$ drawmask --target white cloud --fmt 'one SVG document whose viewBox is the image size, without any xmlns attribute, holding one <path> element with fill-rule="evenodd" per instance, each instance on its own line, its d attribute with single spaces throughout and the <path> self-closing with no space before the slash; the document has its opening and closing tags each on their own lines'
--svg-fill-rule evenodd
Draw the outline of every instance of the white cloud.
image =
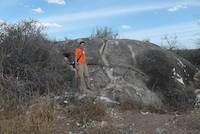
<svg viewBox="0 0 200 134">
<path fill-rule="evenodd" d="M 41 23 L 36 24 L 39 26 L 44 26 L 48 28 L 59 28 L 63 26 L 54 22 L 43 22 Z"/>
<path fill-rule="evenodd" d="M 74 13 L 69 13 L 57 16 L 51 16 L 43 19 L 46 21 L 48 21 L 57 20 L 59 22 L 69 22 L 82 20 L 87 19 L 96 19 L 113 16 L 117 16 L 127 14 L 134 13 L 138 13 L 150 11 L 160 10 L 169 8 L 172 5 L 167 4 L 163 4 L 163 5 L 158 4 L 156 5 L 138 6 L 134 5 L 130 6 L 130 5 L 127 6 L 113 7 L 98 9 L 89 11 L 85 11 Z"/>
<path fill-rule="evenodd" d="M 133 28 L 129 25 L 122 25 L 121 28 L 124 29 L 130 29 Z"/>
<path fill-rule="evenodd" d="M 99 19 L 109 17 L 118 16 L 128 14 L 147 12 L 151 11 L 156 12 L 162 10 L 167 10 L 171 12 L 178 11 L 178 10 L 193 6 L 200 6 L 200 2 L 189 1 L 187 2 L 182 2 L 164 3 L 157 3 L 146 5 L 128 5 L 112 7 L 101 8 L 99 9 L 82 11 L 78 12 L 66 13 L 60 15 L 45 17 L 47 18 L 43 18 L 44 21 L 52 21 L 57 20 L 57 22 L 64 22 L 64 23 L 68 22 L 72 22 L 81 20 Z M 50 0 L 53 1 L 55 0 Z"/>
<path fill-rule="evenodd" d="M 183 4 L 179 4 L 177 5 L 176 5 L 172 7 L 171 7 L 167 10 L 170 12 L 180 11 L 178 10 L 189 8 L 185 5 Z"/>
<path fill-rule="evenodd" d="M 40 8 L 36 8 L 34 9 L 31 10 L 37 13 L 44 13 L 44 11 Z"/>
<path fill-rule="evenodd" d="M 170 12 L 174 12 L 178 11 L 182 9 L 185 9 L 191 7 L 196 7 L 200 6 L 200 0 L 183 0 L 183 1 L 178 3 L 174 3 L 173 6 L 169 7 L 168 10 Z"/>
<path fill-rule="evenodd" d="M 57 4 L 64 5 L 66 4 L 65 1 L 66 0 L 47 0 L 48 4 L 49 3 Z"/>
<path fill-rule="evenodd" d="M 56 23 L 45 22 L 41 24 L 45 26 L 45 27 L 54 28 L 58 28 L 63 27 L 61 25 Z"/>
</svg>

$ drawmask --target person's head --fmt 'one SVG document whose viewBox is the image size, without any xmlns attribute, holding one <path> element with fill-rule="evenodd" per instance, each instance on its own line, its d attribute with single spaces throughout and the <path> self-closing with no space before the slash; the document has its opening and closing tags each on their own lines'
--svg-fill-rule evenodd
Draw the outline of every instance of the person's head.
<svg viewBox="0 0 200 134">
<path fill-rule="evenodd" d="M 83 41 L 82 40 L 79 44 L 80 48 L 84 49 L 85 47 L 85 42 Z"/>
</svg>

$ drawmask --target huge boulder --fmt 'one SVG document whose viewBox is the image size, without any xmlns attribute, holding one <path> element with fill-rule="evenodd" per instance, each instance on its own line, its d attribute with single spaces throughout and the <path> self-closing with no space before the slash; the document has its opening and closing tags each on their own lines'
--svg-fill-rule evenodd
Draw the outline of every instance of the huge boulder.
<svg viewBox="0 0 200 134">
<path fill-rule="evenodd" d="M 87 58 L 88 62 L 89 72 L 92 82 L 94 86 L 99 92 L 101 97 L 108 98 L 114 102 L 118 102 L 122 104 L 127 101 L 135 103 L 136 102 L 142 106 L 153 106 L 159 108 L 165 107 L 177 109 L 187 107 L 192 104 L 194 99 L 193 90 L 190 85 L 193 81 L 193 76 L 197 70 L 191 63 L 184 59 L 178 56 L 173 53 L 161 48 L 156 45 L 151 43 L 133 40 L 124 39 L 108 40 L 99 39 L 83 39 L 86 43 Z M 63 46 L 61 51 L 73 51 L 78 45 L 79 40 L 69 40 L 71 41 L 60 42 L 56 45 Z"/>
</svg>

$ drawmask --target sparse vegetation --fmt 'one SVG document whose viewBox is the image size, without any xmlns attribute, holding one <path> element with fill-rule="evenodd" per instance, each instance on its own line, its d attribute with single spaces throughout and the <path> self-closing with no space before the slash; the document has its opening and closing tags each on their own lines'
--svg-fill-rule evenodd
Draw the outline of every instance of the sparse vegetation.
<svg viewBox="0 0 200 134">
<path fill-rule="evenodd" d="M 138 59 L 139 63 L 138 64 L 143 71 L 150 76 L 151 76 L 147 84 L 147 85 L 152 91 L 156 92 L 160 92 L 164 95 L 165 99 L 163 102 L 166 106 L 167 107 L 169 107 L 169 110 L 174 110 L 183 111 L 187 109 L 192 107 L 193 103 L 194 97 L 194 93 L 189 93 L 190 91 L 188 90 L 182 91 L 179 85 L 175 84 L 175 82 L 171 77 L 173 73 L 172 71 L 174 66 L 175 66 L 173 60 L 174 59 L 168 59 L 166 54 L 161 51 L 156 50 L 152 50 L 145 53 Z"/>
<path fill-rule="evenodd" d="M 141 104 L 137 102 L 134 103 L 133 100 L 126 99 L 128 100 L 125 101 L 120 103 L 119 109 L 122 111 L 129 111 L 127 110 L 137 111 L 141 110 Z"/>
<path fill-rule="evenodd" d="M 150 43 L 151 39 L 149 38 L 145 38 L 141 41 L 148 43 Z"/>
<path fill-rule="evenodd" d="M 118 35 L 118 33 L 114 33 L 112 29 L 107 27 L 96 27 L 96 28 L 93 32 L 91 36 L 92 38 L 96 38 L 109 39 L 116 39 Z"/>
<path fill-rule="evenodd" d="M 178 39 L 176 38 L 178 38 L 176 34 L 172 36 L 170 36 L 166 34 L 166 35 L 163 36 L 161 40 L 161 45 L 162 47 L 167 49 L 171 51 L 178 48 L 177 43 L 178 45 Z"/>
<path fill-rule="evenodd" d="M 120 103 L 119 108 L 119 110 L 123 112 L 125 111 L 129 111 L 136 112 L 136 113 L 140 111 L 149 112 L 153 113 L 162 114 L 167 113 L 167 112 L 166 108 L 162 107 L 164 108 L 149 105 L 143 106 L 142 103 L 136 102 L 135 102 L 132 100 L 127 99 L 127 100 L 122 103 Z"/>
<path fill-rule="evenodd" d="M 97 103 L 96 105 L 91 99 L 84 99 L 83 101 L 79 102 L 78 102 L 74 105 L 70 107 L 68 107 L 65 111 L 66 116 L 69 118 L 75 119 L 76 120 L 80 123 L 83 124 L 87 124 L 85 123 L 90 122 L 94 120 L 97 121 L 102 121 L 103 118 L 106 114 L 105 109 L 102 105 Z"/>
<path fill-rule="evenodd" d="M 37 98 L 38 103 L 36 104 L 34 104 L 28 107 L 26 112 L 20 113 L 16 113 L 12 118 L 8 118 L 8 115 L 10 115 L 10 113 L 3 113 L 3 111 L 1 111 L 0 116 L 1 114 L 0 125 L 0 133 L 3 134 L 25 134 L 30 133 L 37 134 L 48 134 L 52 131 L 55 118 L 55 114 L 53 106 L 48 98 L 49 97 L 42 97 L 42 100 L 41 98 Z M 13 112 L 16 112 L 16 110 L 13 110 Z"/>
<path fill-rule="evenodd" d="M 194 65 L 199 68 L 200 66 L 200 57 L 199 59 L 200 55 L 200 49 L 176 49 L 171 52 L 173 52 L 189 61 Z"/>
<path fill-rule="evenodd" d="M 46 36 L 44 27 L 42 27 L 35 21 L 31 20 L 29 21 L 22 21 L 16 24 L 10 24 L 4 23 L 0 25 L 0 97 L 0 132 L 4 134 L 5 133 L 11 134 L 16 133 L 16 134 L 27 133 L 49 133 L 50 128 L 54 119 L 53 111 L 49 104 L 41 105 L 38 106 L 33 109 L 30 109 L 31 101 L 42 95 L 61 94 L 69 88 L 69 84 L 66 80 L 67 78 L 65 74 L 69 73 L 68 67 L 62 60 L 61 55 L 54 48 L 51 43 Z M 28 110 L 30 114 L 25 114 Z"/>
<path fill-rule="evenodd" d="M 2 81 L 0 85 L 1 89 L 0 95 L 2 96 L 2 100 L 6 101 L 7 100 L 9 101 L 14 100 L 14 102 L 26 102 L 26 98 L 36 95 L 55 93 L 56 94 L 62 93 L 68 86 L 66 82 L 67 77 L 63 74 L 67 74 L 67 66 L 63 63 L 61 55 L 57 53 L 43 32 L 44 28 L 39 26 L 37 22 L 32 20 L 30 21 L 23 21 L 16 24 L 2 24 L 0 28 L 1 41 L 0 46 L 1 55 L 0 58 L 0 73 Z"/>
<path fill-rule="evenodd" d="M 55 129 L 61 129 L 56 127 L 56 122 L 60 117 L 64 118 L 61 123 L 64 127 L 68 127 L 65 123 L 73 123 L 68 125 L 70 127 L 78 122 L 78 126 L 73 126 L 72 130 L 78 128 L 92 134 L 94 133 L 101 134 L 112 134 L 127 132 L 126 129 L 132 128 L 140 120 L 133 114 L 138 114 L 143 119 L 147 118 L 139 113 L 142 111 L 155 114 L 160 118 L 159 114 L 165 112 L 164 110 L 157 109 L 153 107 L 143 107 L 142 104 L 134 103 L 130 100 L 121 103 L 119 111 L 114 108 L 110 111 L 115 113 L 108 113 L 103 105 L 94 102 L 94 98 L 86 98 L 76 102 L 68 104 L 63 107 L 59 104 L 60 109 L 55 109 L 57 105 L 53 98 L 56 95 L 60 95 L 69 90 L 72 77 L 68 66 L 63 61 L 62 55 L 57 51 L 49 40 L 44 32 L 45 28 L 38 25 L 38 22 L 30 20 L 32 21 L 23 21 L 16 24 L 10 24 L 2 23 L 0 26 L 0 104 L 0 134 L 47 134 L 54 133 Z M 162 89 L 171 105 L 181 109 L 181 105 L 186 106 L 187 100 L 185 102 L 185 93 L 180 94 L 175 85 L 170 81 L 169 76 L 171 76 L 172 65 L 170 61 L 166 61 L 164 53 L 152 50 L 151 52 L 145 54 L 143 58 L 138 64 L 145 73 L 153 77 L 149 78 L 148 86 L 150 90 L 159 91 L 159 85 L 164 84 L 163 81 L 167 81 L 170 86 L 166 85 L 162 86 L 167 88 Z M 199 130 L 199 112 L 194 116 L 192 115 L 176 120 L 176 126 L 181 128 L 185 127 L 187 131 Z M 114 39 L 118 36 L 110 29 L 106 27 L 96 29 L 92 36 L 105 39 Z M 94 126 L 87 128 L 85 124 L 89 124 L 94 122 Z M 168 88 L 174 88 L 173 92 L 169 92 Z M 149 120 L 153 122 L 154 121 L 149 115 Z M 160 62 L 155 65 L 155 60 Z M 193 63 L 199 63 L 197 59 Z M 175 102 L 180 102 L 177 106 Z M 195 60 L 194 56 L 191 60 Z M 124 112 L 120 114 L 116 112 Z M 187 123 L 183 123 L 186 119 Z M 130 115 L 129 111 L 133 112 Z M 148 68 L 143 67 L 148 66 Z"/>
</svg>

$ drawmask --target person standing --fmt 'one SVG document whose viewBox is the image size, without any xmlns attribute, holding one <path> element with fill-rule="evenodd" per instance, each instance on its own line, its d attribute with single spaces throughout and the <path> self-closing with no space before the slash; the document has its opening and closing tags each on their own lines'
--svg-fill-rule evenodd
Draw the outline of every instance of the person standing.
<svg viewBox="0 0 200 134">
<path fill-rule="evenodd" d="M 85 43 L 86 42 L 82 41 L 79 43 L 79 47 L 75 49 L 75 66 L 77 73 L 77 87 L 81 94 L 83 94 L 83 82 L 85 82 L 86 88 L 91 90 L 92 89 L 90 83 L 88 69 L 87 65 L 86 52 L 85 47 Z"/>
</svg>

